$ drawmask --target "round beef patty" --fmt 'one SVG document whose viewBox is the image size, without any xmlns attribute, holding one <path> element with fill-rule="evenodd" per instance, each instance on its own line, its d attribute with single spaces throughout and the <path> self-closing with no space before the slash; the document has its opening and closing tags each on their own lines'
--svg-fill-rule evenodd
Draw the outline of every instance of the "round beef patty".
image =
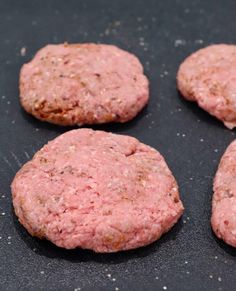
<svg viewBox="0 0 236 291">
<path fill-rule="evenodd" d="M 212 216 L 211 221 L 213 229 L 218 238 L 223 239 L 227 243 L 235 247 L 236 247 L 236 178 L 236 140 L 231 143 L 224 154 L 222 158 L 214 180 L 214 185 L 213 189 L 214 191 L 212 205 Z"/>
<path fill-rule="evenodd" d="M 125 122 L 130 120 L 135 117 L 140 110 L 146 105 L 149 95 L 149 87 L 147 78 L 143 73 L 143 68 L 137 57 L 112 45 L 98 44 L 61 44 L 57 45 L 48 45 L 40 50 L 35 56 L 32 61 L 23 66 L 20 73 L 20 100 L 22 105 L 26 111 L 41 120 L 61 125 L 75 125 L 92 124 L 112 122 Z"/>
<path fill-rule="evenodd" d="M 154 149 L 140 142 L 133 137 L 118 135 L 101 131 L 95 131 L 88 129 L 79 129 L 65 133 L 47 144 L 27 163 L 18 172 L 12 184 L 13 203 L 16 214 L 21 222 L 31 235 L 47 239 L 60 247 L 71 249 L 79 247 L 93 250 L 97 252 L 113 252 L 131 249 L 147 245 L 158 239 L 175 224 L 183 212 L 183 206 L 180 200 L 177 183 L 162 156 Z"/>
<path fill-rule="evenodd" d="M 209 46 L 198 51 L 189 56 L 180 66 L 177 76 L 177 84 L 180 91 L 185 98 L 191 101 L 196 101 L 200 107 L 223 122 L 225 126 L 231 129 L 236 127 L 236 45 L 217 44 Z"/>
</svg>

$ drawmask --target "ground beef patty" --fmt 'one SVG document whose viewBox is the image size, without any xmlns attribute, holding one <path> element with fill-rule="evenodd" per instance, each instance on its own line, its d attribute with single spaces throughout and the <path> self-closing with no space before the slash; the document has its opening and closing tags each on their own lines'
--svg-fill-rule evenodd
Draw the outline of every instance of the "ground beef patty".
<svg viewBox="0 0 236 291">
<path fill-rule="evenodd" d="M 177 76 L 178 87 L 183 96 L 190 101 L 196 101 L 200 107 L 216 117 L 224 123 L 226 127 L 231 129 L 236 127 L 236 45 L 230 45 L 220 44 L 218 45 L 212 45 L 202 49 L 194 53 L 185 60 L 180 67 Z"/>
<path fill-rule="evenodd" d="M 236 247 L 236 178 L 236 140 L 231 143 L 224 154 L 222 158 L 217 172 L 214 181 L 214 186 L 213 188 L 214 192 L 212 206 L 212 217 L 211 219 L 212 227 L 216 235 L 227 243 L 235 247 Z"/>
<path fill-rule="evenodd" d="M 125 122 L 135 117 L 140 110 L 144 107 L 148 100 L 149 94 L 148 81 L 143 72 L 143 67 L 139 61 L 135 56 L 112 45 L 84 44 L 61 44 L 57 45 L 48 45 L 40 50 L 35 56 L 32 61 L 24 65 L 21 70 L 20 77 L 20 102 L 27 112 L 42 120 L 61 125 L 92 124 L 112 122 Z"/>
<path fill-rule="evenodd" d="M 49 143 L 36 153 L 32 160 L 25 164 L 17 174 L 12 184 L 13 203 L 16 215 L 31 235 L 41 238 L 46 238 L 58 246 L 70 249 L 79 247 L 93 250 L 97 252 L 113 252 L 131 249 L 147 245 L 158 239 L 174 225 L 182 214 L 183 206 L 180 200 L 177 184 L 162 156 L 154 149 L 140 142 L 133 137 L 118 135 L 101 131 L 95 131 L 88 129 L 79 129 L 65 133 Z"/>
</svg>

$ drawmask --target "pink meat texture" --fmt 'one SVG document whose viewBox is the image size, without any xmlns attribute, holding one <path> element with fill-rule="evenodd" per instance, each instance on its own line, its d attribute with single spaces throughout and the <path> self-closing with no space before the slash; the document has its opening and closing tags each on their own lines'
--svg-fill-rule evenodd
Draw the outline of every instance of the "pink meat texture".
<svg viewBox="0 0 236 291">
<path fill-rule="evenodd" d="M 177 76 L 177 84 L 180 91 L 185 98 L 191 101 L 196 101 L 198 105 L 212 115 L 216 117 L 224 123 L 224 125 L 230 129 L 236 128 L 236 45 L 217 44 L 219 45 L 212 45 L 199 50 L 188 57 L 180 66 Z"/>
<path fill-rule="evenodd" d="M 211 221 L 213 229 L 218 238 L 222 239 L 228 244 L 232 246 L 236 247 L 236 178 L 236 140 L 229 145 L 220 162 L 219 167 L 214 180 L 214 185 L 213 189 L 214 191 L 212 205 L 212 216 Z"/>
<path fill-rule="evenodd" d="M 22 105 L 26 111 L 41 120 L 61 125 L 75 125 L 92 124 L 112 122 L 125 122 L 130 120 L 135 117 L 148 101 L 149 95 L 149 86 L 147 78 L 143 73 L 143 68 L 137 57 L 112 45 L 98 44 L 60 44 L 58 45 L 48 45 L 40 50 L 35 56 L 32 61 L 23 66 L 20 73 L 20 100 Z"/>
<path fill-rule="evenodd" d="M 31 235 L 47 239 L 60 247 L 71 249 L 79 247 L 93 250 L 97 252 L 114 252 L 131 249 L 147 245 L 158 239 L 174 225 L 183 213 L 183 206 L 180 200 L 177 183 L 162 156 L 154 149 L 142 143 L 132 137 L 87 129 L 77 129 L 63 134 L 47 144 L 28 162 L 24 165 L 16 175 L 11 187 L 15 212 L 21 222 Z"/>
</svg>

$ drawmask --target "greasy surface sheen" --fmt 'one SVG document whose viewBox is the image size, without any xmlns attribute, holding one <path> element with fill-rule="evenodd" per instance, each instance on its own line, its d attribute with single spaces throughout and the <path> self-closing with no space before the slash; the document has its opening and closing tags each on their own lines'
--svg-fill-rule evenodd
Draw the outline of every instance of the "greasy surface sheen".
<svg viewBox="0 0 236 291">
<path fill-rule="evenodd" d="M 138 59 L 133 55 L 112 45 L 82 44 L 60 44 L 58 45 L 48 45 L 40 50 L 35 56 L 32 61 L 22 67 L 20 75 L 20 97 L 21 103 L 25 110 L 39 119 L 61 125 L 90 124 L 113 122 L 125 122 L 135 117 L 140 110 L 144 107 L 148 100 L 149 92 L 147 79 L 143 74 L 143 69 Z"/>
<path fill-rule="evenodd" d="M 236 178 L 236 139 L 229 146 L 224 154 L 222 158 L 217 172 L 215 177 L 213 190 L 214 190 L 212 210 L 212 217 L 211 221 L 213 229 L 217 236 L 222 239 L 227 243 L 235 247 L 236 247 Z"/>
<path fill-rule="evenodd" d="M 188 57 L 180 66 L 177 76 L 178 87 L 183 96 L 190 101 L 196 101 L 200 107 L 201 107 L 212 115 L 223 121 L 226 127 L 231 129 L 236 127 L 236 45 L 218 44 L 220 45 L 212 45 L 199 50 Z"/>
<path fill-rule="evenodd" d="M 178 187 L 162 156 L 154 149 L 139 142 L 136 138 L 87 129 L 80 129 L 68 132 L 60 136 L 41 149 L 30 162 L 26 163 L 16 176 L 12 184 L 13 202 L 16 214 L 21 222 L 31 234 L 42 238 L 46 238 L 61 247 L 70 249 L 78 247 L 92 249 L 98 252 L 112 252 L 134 248 L 146 245 L 156 240 L 165 232 L 169 230 L 182 214 L 184 208 L 179 198 Z"/>
</svg>

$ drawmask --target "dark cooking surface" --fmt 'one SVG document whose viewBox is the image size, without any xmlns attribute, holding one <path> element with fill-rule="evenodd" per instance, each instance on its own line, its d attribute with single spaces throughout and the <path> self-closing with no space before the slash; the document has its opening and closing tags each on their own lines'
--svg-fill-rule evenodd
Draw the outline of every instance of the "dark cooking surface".
<svg viewBox="0 0 236 291">
<path fill-rule="evenodd" d="M 218 241 L 212 233 L 209 222 L 211 207 L 212 179 L 221 156 L 227 146 L 235 137 L 235 133 L 228 130 L 219 122 L 197 107 L 180 99 L 175 87 L 175 76 L 179 63 L 191 52 L 210 43 L 236 43 L 236 0 L 217 1 L 213 0 L 177 1 L 170 0 L 160 1 L 155 0 L 117 1 L 108 0 L 66 1 L 1 0 L 0 9 L 0 166 L 0 290 L 73 290 L 77 288 L 84 290 L 149 290 L 205 290 L 236 290 L 236 273 L 235 250 Z M 97 128 L 134 136 L 156 148 L 164 155 L 180 186 L 181 194 L 186 210 L 182 219 L 172 230 L 159 241 L 147 247 L 133 251 L 108 255 L 101 255 L 82 250 L 66 251 L 55 247 L 49 243 L 30 237 L 18 223 L 12 212 L 9 185 L 20 164 L 26 162 L 44 143 L 69 129 L 55 126 L 40 122 L 24 113 L 19 106 L 18 97 L 18 75 L 20 67 L 41 47 L 48 43 L 65 42 L 102 42 L 115 44 L 136 54 L 140 57 L 151 83 L 151 97 L 149 105 L 134 121 L 121 125 L 101 126 Z M 26 57 L 20 56 L 21 47 L 26 47 Z"/>
</svg>

